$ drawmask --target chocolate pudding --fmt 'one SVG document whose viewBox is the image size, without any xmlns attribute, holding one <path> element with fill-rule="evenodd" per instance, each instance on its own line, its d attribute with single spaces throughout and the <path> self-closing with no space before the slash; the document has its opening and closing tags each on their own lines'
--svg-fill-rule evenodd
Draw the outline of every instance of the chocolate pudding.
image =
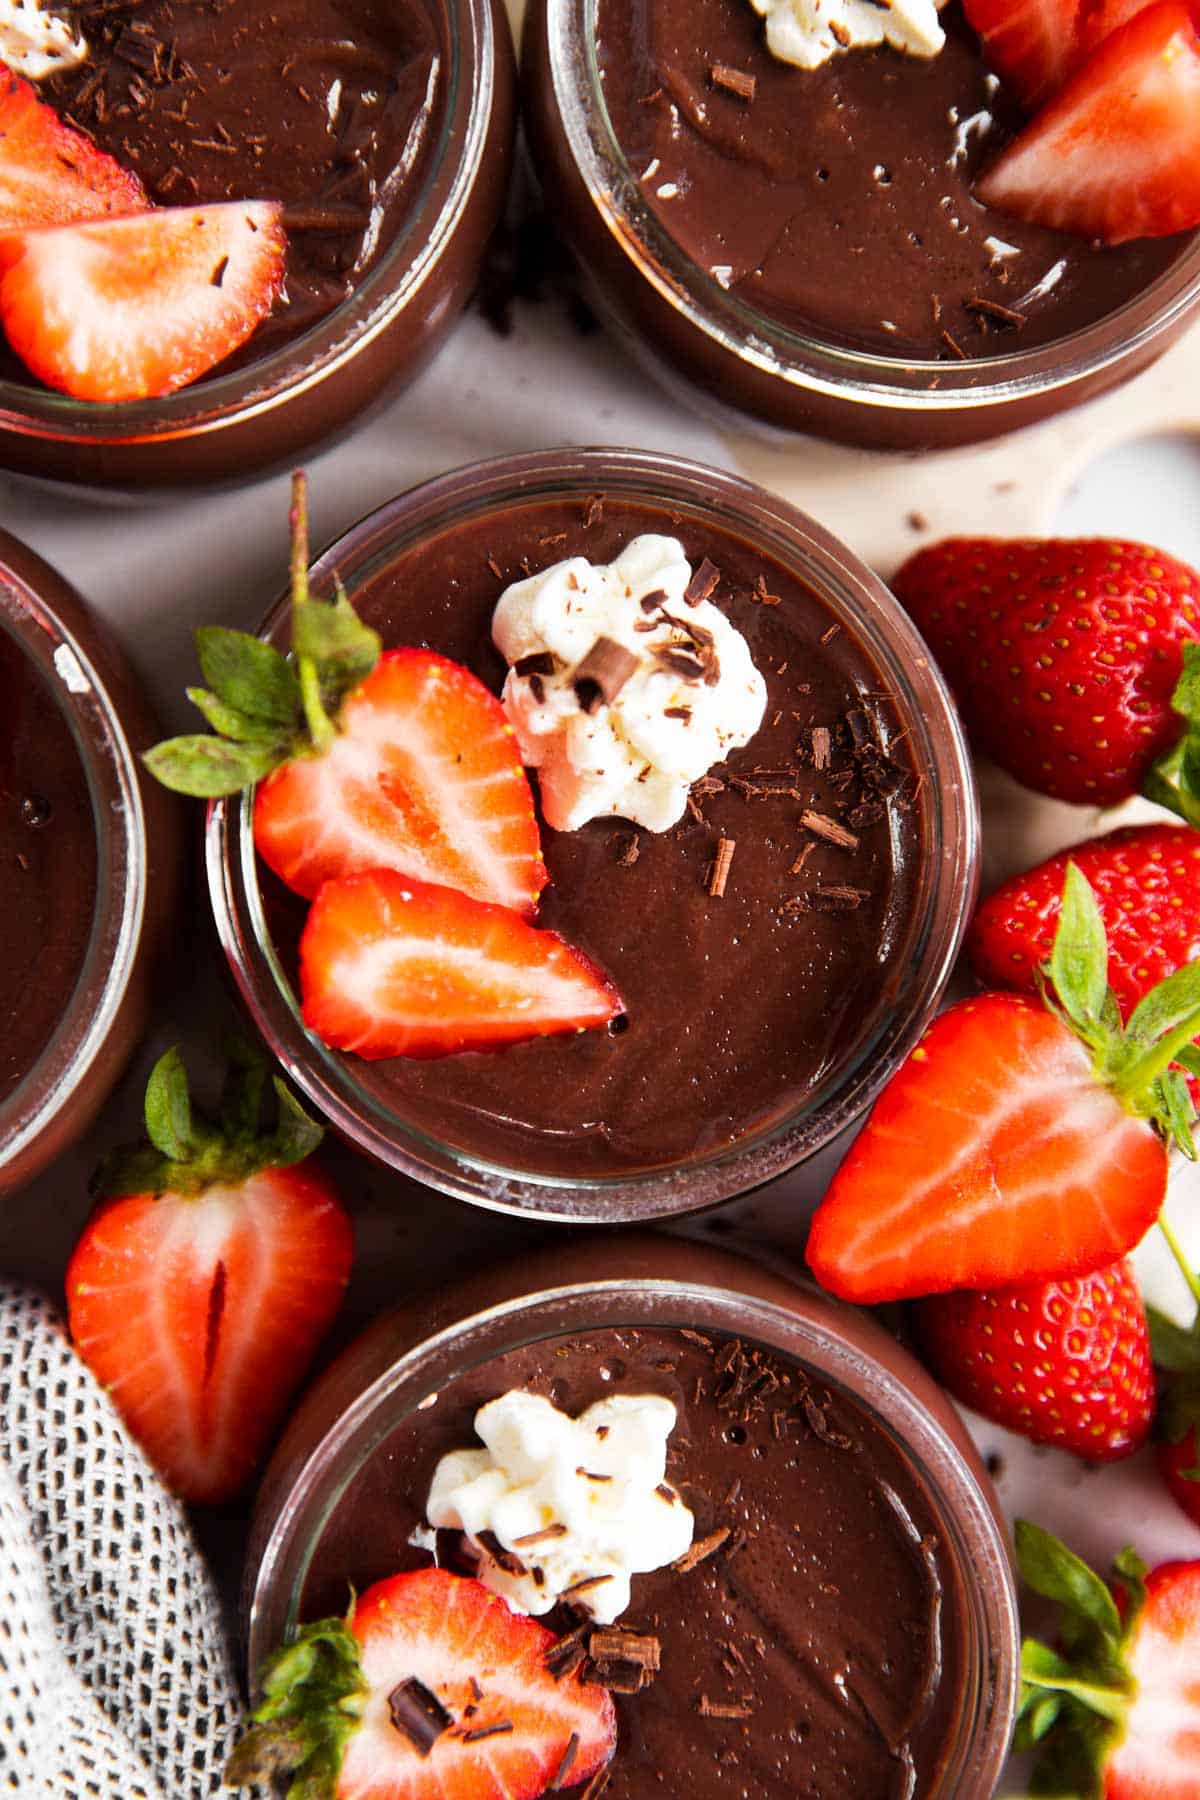
<svg viewBox="0 0 1200 1800">
<path fill-rule="evenodd" d="M 343 302 L 403 228 L 427 180 L 431 153 L 444 121 L 448 75 L 445 13 L 429 0 L 122 0 L 83 0 L 74 16 L 91 49 L 82 66 L 44 85 L 44 95 L 67 119 L 88 131 L 104 149 L 140 176 L 152 201 L 163 207 L 259 198 L 283 201 L 289 241 L 284 295 L 273 313 L 223 370 L 258 358 L 303 332 Z"/>
<path fill-rule="evenodd" d="M 661 1671 L 643 1692 L 617 1696 L 619 1732 L 605 1800 L 646 1800 L 665 1792 L 807 1795 L 816 1800 L 884 1800 L 937 1793 L 959 1697 L 963 1598 L 929 1497 L 908 1458 L 858 1406 L 798 1363 L 737 1339 L 660 1327 L 591 1330 L 514 1349 L 458 1377 L 391 1431 L 344 1494 L 315 1547 L 300 1607 L 304 1619 L 344 1612 L 349 1592 L 398 1571 L 428 1565 L 428 1552 L 410 1547 L 441 1455 L 478 1444 L 472 1425 L 478 1407 L 513 1388 L 531 1389 L 573 1417 L 604 1397 L 658 1394 L 674 1402 L 679 1417 L 668 1444 L 667 1479 L 696 1519 L 690 1568 L 669 1567 L 633 1577 L 631 1604 L 618 1623 L 661 1641 Z M 457 1533 L 438 1533 L 439 1555 L 467 1571 Z M 564 1604 L 545 1621 L 563 1631 L 579 1622 Z"/>
<path fill-rule="evenodd" d="M 942 16 L 948 39 L 940 53 L 926 60 L 884 47 L 839 54 L 812 72 L 780 61 L 766 47 L 762 21 L 747 0 L 634 0 L 598 0 L 598 52 L 603 90 L 613 130 L 651 208 L 684 252 L 734 296 L 788 328 L 855 349 L 901 358 L 960 360 L 1034 348 L 1082 329 L 1124 305 L 1176 261 L 1192 235 L 1106 247 L 993 212 L 973 198 L 974 181 L 1028 119 L 991 73 L 957 3 Z M 753 77 L 753 97 L 747 100 L 713 82 L 714 67 Z"/>
<path fill-rule="evenodd" d="M 606 817 L 567 833 L 541 826 L 549 876 L 537 920 L 591 957 L 617 986 L 627 1010 L 611 1027 L 433 1060 L 350 1061 L 358 1087 L 418 1131 L 485 1163 L 564 1178 L 613 1177 L 665 1168 L 729 1148 L 804 1109 L 868 1050 L 889 1015 L 914 944 L 914 904 L 927 800 L 891 695 L 866 647 L 796 573 L 734 533 L 682 512 L 600 494 L 514 504 L 424 535 L 388 558 L 354 593 L 355 605 L 388 645 L 422 644 L 468 665 L 497 693 L 506 671 L 489 635 L 493 609 L 506 584 L 572 555 L 607 564 L 639 533 L 677 535 L 695 571 L 708 559 L 721 576 L 711 598 L 744 636 L 768 690 L 765 720 L 750 743 L 696 784 L 685 820 L 661 834 Z M 294 940 L 304 908 L 272 883 L 270 915 L 281 943 Z M 722 840 L 734 845 L 722 895 L 714 894 L 714 866 Z"/>
<path fill-rule="evenodd" d="M 0 1106 L 33 1068 L 64 1015 L 82 969 L 96 909 L 97 845 L 85 770 L 63 711 L 37 667 L 6 630 L 0 615 L 0 888 L 7 898 L 5 927 L 0 947 Z"/>
</svg>

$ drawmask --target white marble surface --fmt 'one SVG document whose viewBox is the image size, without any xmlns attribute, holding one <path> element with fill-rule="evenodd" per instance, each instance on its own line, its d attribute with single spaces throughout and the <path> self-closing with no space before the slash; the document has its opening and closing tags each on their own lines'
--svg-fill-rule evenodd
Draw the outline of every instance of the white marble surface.
<svg viewBox="0 0 1200 1800">
<path fill-rule="evenodd" d="M 557 302 L 517 307 L 513 334 L 503 340 L 475 314 L 463 321 L 450 346 L 416 384 L 338 446 L 310 460 L 314 545 L 326 543 L 365 511 L 415 481 L 475 458 L 563 443 L 610 443 L 674 451 L 740 470 L 807 507 L 886 573 L 917 543 L 951 531 L 1065 530 L 1143 535 L 1200 561 L 1200 330 L 1125 393 L 1069 418 L 981 449 L 922 459 L 869 457 L 807 442 L 787 447 L 727 436 L 665 400 L 603 335 L 579 336 Z M 201 620 L 252 626 L 285 582 L 287 477 L 282 474 L 236 490 L 138 505 L 75 498 L 0 475 L 0 522 L 23 537 L 78 585 L 116 629 L 173 728 L 189 719 L 182 689 L 195 673 L 189 634 Z M 172 1039 L 199 1047 L 224 1008 L 216 960 L 198 916 L 181 919 L 176 975 L 162 992 L 159 1024 L 105 1118 L 81 1147 L 9 1205 L 0 1221 L 0 1267 L 58 1285 L 66 1252 L 86 1213 L 86 1179 L 100 1149 L 136 1127 L 140 1089 L 153 1055 Z M 1002 1458 L 998 1488 L 1010 1514 L 1031 1513 L 1091 1557 L 1103 1559 L 1132 1538 L 1150 1558 L 1200 1555 L 1200 1533 L 1161 1495 L 1148 1456 L 1099 1473 L 979 1425 L 979 1442 Z M 350 1323 L 389 1297 L 475 1250 L 521 1245 L 522 1230 L 346 1161 L 346 1179 L 363 1226 Z M 988 880 L 1096 828 L 1096 817 L 1078 809 L 1038 805 L 998 776 L 985 779 Z M 749 1228 L 795 1250 L 802 1243 L 805 1211 L 830 1164 L 828 1160 L 709 1221 L 702 1229 Z M 241 1532 L 236 1512 L 205 1527 L 214 1554 L 231 1569 Z"/>
</svg>

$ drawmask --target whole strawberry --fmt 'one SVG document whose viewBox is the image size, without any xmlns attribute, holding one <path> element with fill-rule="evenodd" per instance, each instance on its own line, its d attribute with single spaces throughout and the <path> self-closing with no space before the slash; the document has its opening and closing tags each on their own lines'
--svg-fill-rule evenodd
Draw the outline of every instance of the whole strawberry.
<svg viewBox="0 0 1200 1800">
<path fill-rule="evenodd" d="M 1130 1265 L 1124 1261 L 1080 1278 L 975 1292 L 957 1292 L 919 1300 L 914 1310 L 918 1336 L 930 1369 L 961 1403 L 1035 1443 L 1054 1445 L 1095 1463 L 1130 1455 L 1147 1439 L 1154 1416 L 1155 1385 L 1146 1317 Z"/>
<path fill-rule="evenodd" d="M 231 1497 L 249 1477 L 341 1303 L 353 1257 L 351 1224 L 327 1177 L 308 1160 L 323 1136 L 277 1078 L 278 1122 L 265 1136 L 258 1128 L 266 1068 L 257 1056 L 240 1053 L 231 1066 L 218 1122 L 193 1112 L 180 1054 L 171 1049 L 156 1064 L 148 1084 L 145 1109 L 149 1143 L 114 1153 L 96 1177 L 102 1199 L 75 1247 L 66 1275 L 69 1325 L 77 1348 L 169 1485 L 187 1500 L 210 1505 Z"/>
<path fill-rule="evenodd" d="M 975 743 L 1001 767 L 1038 793 L 1071 802 L 1108 806 L 1140 792 L 1200 824 L 1200 655 L 1200 575 L 1182 562 L 1145 545 L 1117 540 L 948 539 L 927 548 L 905 562 L 892 585 L 927 640 L 953 690 Z"/>
</svg>

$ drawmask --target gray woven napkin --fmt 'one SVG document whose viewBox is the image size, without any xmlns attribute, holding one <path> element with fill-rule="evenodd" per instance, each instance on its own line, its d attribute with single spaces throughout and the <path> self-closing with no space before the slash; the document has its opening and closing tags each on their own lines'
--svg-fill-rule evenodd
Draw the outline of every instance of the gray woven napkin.
<svg viewBox="0 0 1200 1800">
<path fill-rule="evenodd" d="M 73 1351 L 54 1308 L 34 1291 L 0 1284 L 0 1793 L 28 1800 L 196 1800 L 218 1793 L 224 1762 L 242 1720 L 218 1597 L 179 1503 L 171 1497 L 122 1425 L 111 1402 Z"/>
</svg>

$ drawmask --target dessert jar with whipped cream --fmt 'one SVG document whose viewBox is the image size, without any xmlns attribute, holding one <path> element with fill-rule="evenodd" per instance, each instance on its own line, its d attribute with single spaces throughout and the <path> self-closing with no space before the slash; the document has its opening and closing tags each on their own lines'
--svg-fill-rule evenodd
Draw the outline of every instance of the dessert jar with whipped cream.
<svg viewBox="0 0 1200 1800">
<path fill-rule="evenodd" d="M 150 0 L 135 10 L 118 6 L 79 11 L 87 58 L 38 81 L 38 97 L 139 178 L 154 205 L 175 207 L 243 200 L 279 201 L 287 246 L 282 294 L 242 348 L 192 385 L 160 398 L 109 403 L 74 399 L 41 386 L 0 338 L 0 466 L 67 481 L 141 490 L 228 480 L 284 462 L 339 430 L 433 355 L 469 298 L 507 193 L 514 137 L 515 78 L 510 28 L 498 0 L 250 0 L 221 9 Z"/>
<path fill-rule="evenodd" d="M 1109 247 L 997 213 L 975 197 L 974 181 L 1024 121 L 989 67 L 955 0 L 939 14 L 931 0 L 881 8 L 856 0 L 819 7 L 810 0 L 636 0 L 632 10 L 614 0 L 531 0 L 524 33 L 526 122 L 551 215 L 562 223 L 590 279 L 599 308 L 667 383 L 729 422 L 745 414 L 772 426 L 880 448 L 940 448 L 987 438 L 1062 410 L 1135 374 L 1172 342 L 1200 307 L 1200 241 L 1191 233 Z"/>
<path fill-rule="evenodd" d="M 921 640 L 882 583 L 814 523 L 761 490 L 715 470 L 645 452 L 549 452 L 470 467 L 417 488 L 369 516 L 322 556 L 309 576 L 315 593 L 331 595 L 336 579 L 387 646 L 421 644 L 466 665 L 505 701 L 538 794 L 542 852 L 548 872 L 537 920 L 584 954 L 620 995 L 622 1010 L 607 1026 L 455 1055 L 368 1060 L 329 1049 L 301 1022 L 296 965 L 305 909 L 255 859 L 251 805 L 241 797 L 211 806 L 207 833 L 210 891 L 222 944 L 255 1023 L 310 1099 L 344 1136 L 388 1164 L 476 1204 L 570 1221 L 646 1218 L 700 1209 L 784 1172 L 828 1142 L 868 1104 L 930 1017 L 953 963 L 975 891 L 977 820 L 972 775 L 956 716 Z M 286 642 L 288 607 L 270 613 L 265 635 Z"/>
<path fill-rule="evenodd" d="M 538 1253 L 519 1267 L 499 1265 L 386 1316 L 350 1349 L 304 1401 L 266 1477 L 254 1524 L 245 1590 L 250 1672 L 302 1623 L 345 1611 L 350 1589 L 433 1563 L 476 1577 L 560 1635 L 548 1656 L 612 1687 L 619 1717 L 605 1800 L 646 1800 L 664 1790 L 721 1793 L 869 1800 L 990 1800 L 1004 1761 L 1016 1693 L 1018 1620 L 1005 1542 L 986 1475 L 954 1410 L 930 1378 L 874 1323 L 773 1271 L 699 1243 L 616 1236 Z"/>
<path fill-rule="evenodd" d="M 84 1131 L 117 1080 L 147 1021 L 154 966 L 169 932 L 177 884 L 178 830 L 175 802 L 140 770 L 138 755 L 157 735 L 151 712 L 124 660 L 79 596 L 48 565 L 7 532 L 0 532 L 0 888 L 8 904 L 0 960 L 0 1196 L 27 1182 Z"/>
</svg>

